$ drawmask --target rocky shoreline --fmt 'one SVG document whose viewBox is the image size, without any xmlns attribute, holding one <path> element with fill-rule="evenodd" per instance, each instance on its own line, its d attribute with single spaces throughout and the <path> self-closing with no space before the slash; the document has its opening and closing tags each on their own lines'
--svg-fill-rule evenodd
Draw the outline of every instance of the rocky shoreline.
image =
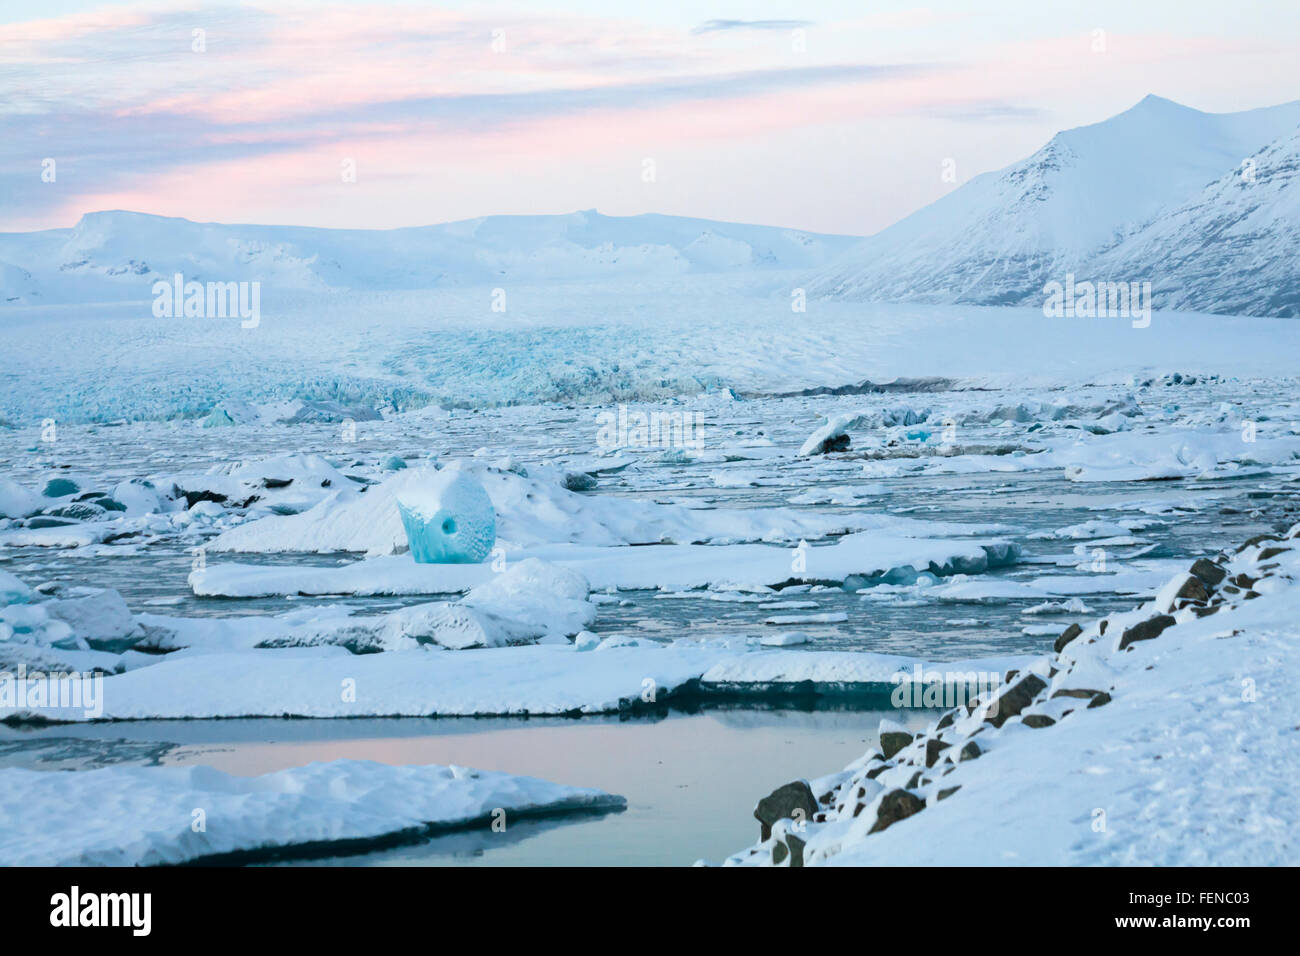
<svg viewBox="0 0 1300 956">
<path fill-rule="evenodd" d="M 1019 672 L 1009 670 L 1001 687 L 947 711 L 914 735 L 893 721 L 881 720 L 878 746 L 838 774 L 788 783 L 760 800 L 753 814 L 760 824 L 760 843 L 725 860 L 726 865 L 800 866 L 844 861 L 845 851 L 865 852 L 877 835 L 918 814 L 913 840 L 927 840 L 924 813 L 943 801 L 981 798 L 961 793 L 971 764 L 993 751 L 1037 753 L 1040 749 L 1017 746 L 1027 732 L 1052 734 L 1059 723 L 1093 720 L 1092 713 L 1124 695 L 1116 685 L 1135 651 L 1164 644 L 1199 620 L 1217 615 L 1230 625 L 1249 601 L 1290 591 L 1300 575 L 1300 527 L 1300 523 L 1281 533 L 1256 535 L 1232 552 L 1195 560 L 1188 570 L 1172 578 L 1152 600 L 1131 611 L 1114 613 L 1087 624 L 1072 623 L 1055 640 L 1053 651 Z M 975 834 L 975 858 L 998 863 L 996 844 Z M 1244 628 L 1229 627 L 1209 636 L 1217 640 L 1239 637 Z M 1140 668 L 1149 675 L 1170 656 L 1163 652 Z M 1158 753 L 1148 760 L 1147 774 L 1162 772 Z M 1001 771 L 1017 773 L 1024 763 L 1013 763 Z M 1230 656 L 1220 652 L 1217 659 L 1230 666 Z M 1099 832 L 1105 832 L 1105 812 L 1098 807 L 1102 823 Z M 976 817 L 995 808 L 976 808 Z M 1016 812 L 1014 805 L 997 812 Z"/>
</svg>

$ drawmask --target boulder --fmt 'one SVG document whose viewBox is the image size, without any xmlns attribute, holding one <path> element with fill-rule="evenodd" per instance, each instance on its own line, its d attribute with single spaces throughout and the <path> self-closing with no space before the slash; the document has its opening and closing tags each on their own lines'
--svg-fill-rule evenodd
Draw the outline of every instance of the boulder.
<svg viewBox="0 0 1300 956">
<path fill-rule="evenodd" d="M 1059 653 L 1072 641 L 1082 633 L 1082 627 L 1077 623 L 1071 623 L 1056 640 L 1054 644 L 1054 652 Z"/>
<path fill-rule="evenodd" d="M 1118 650 L 1124 650 L 1136 642 L 1155 639 L 1167 628 L 1177 623 L 1171 615 L 1163 614 L 1151 618 L 1125 630 L 1122 635 L 1118 646 Z"/>
<path fill-rule="evenodd" d="M 891 759 L 900 751 L 912 743 L 914 738 L 899 725 L 890 720 L 881 720 L 879 728 L 879 739 L 882 756 L 887 760 Z"/>
<path fill-rule="evenodd" d="M 913 815 L 926 807 L 926 801 L 904 789 L 896 789 L 886 794 L 881 800 L 877 812 L 877 820 L 869 832 L 874 833 L 885 830 L 894 823 Z"/>
<path fill-rule="evenodd" d="M 818 805 L 815 797 L 807 783 L 800 779 L 778 788 L 766 797 L 760 800 L 754 810 L 754 817 L 761 823 L 760 839 L 765 841 L 771 837 L 771 828 L 778 821 L 784 819 L 811 820 L 818 811 Z"/>
<path fill-rule="evenodd" d="M 1226 576 L 1226 570 L 1215 563 L 1205 558 L 1198 558 L 1190 568 L 1190 572 L 1209 588 L 1215 588 Z"/>
<path fill-rule="evenodd" d="M 985 721 L 996 727 L 1001 727 L 1009 717 L 1017 715 L 1026 707 L 1033 702 L 1034 698 L 1046 688 L 1046 683 L 1036 675 L 1031 673 L 1026 676 L 1000 695 L 993 704 L 994 711 Z"/>
</svg>

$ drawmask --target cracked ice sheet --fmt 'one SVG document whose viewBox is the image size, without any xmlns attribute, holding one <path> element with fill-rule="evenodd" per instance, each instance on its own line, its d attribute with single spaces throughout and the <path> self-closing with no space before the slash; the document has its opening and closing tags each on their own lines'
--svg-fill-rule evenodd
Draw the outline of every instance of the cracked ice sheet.
<svg viewBox="0 0 1300 956">
<path fill-rule="evenodd" d="M 250 777 L 233 776 L 209 767 L 113 767 L 69 773 L 11 768 L 0 772 L 0 859 L 17 866 L 86 865 L 120 866 L 174 864 L 226 853 L 412 835 L 422 830 L 467 826 L 487 818 L 499 808 L 511 815 L 622 808 L 626 799 L 597 790 L 565 786 L 534 778 L 451 766 L 393 766 L 369 761 L 337 760 Z M 205 810 L 205 830 L 193 830 L 195 807 Z"/>
<path fill-rule="evenodd" d="M 742 640 L 724 641 L 682 641 L 669 646 L 646 641 L 579 652 L 573 645 L 542 645 L 451 651 L 411 651 L 356 655 L 335 647 L 214 653 L 179 652 L 156 663 L 102 680 L 103 720 L 261 717 L 490 716 L 610 713 L 654 688 L 658 700 L 692 680 L 733 684 L 814 681 L 864 685 L 864 690 L 891 686 L 894 674 L 939 666 L 948 670 L 1004 671 L 1025 666 L 1025 656 L 937 664 L 910 657 L 862 652 L 808 652 L 759 649 Z M 7 708 L 0 708 L 0 719 L 17 717 L 83 722 L 84 711 L 73 708 Z M 355 699 L 345 699 L 344 689 L 355 688 Z"/>
<path fill-rule="evenodd" d="M 863 532 L 846 536 L 829 546 L 807 548 L 805 571 L 793 571 L 793 549 L 756 544 L 720 546 L 692 545 L 658 545 L 639 547 L 592 547 L 562 544 L 519 551 L 512 559 L 537 557 L 583 573 L 592 589 L 658 589 L 678 591 L 711 586 L 772 586 L 794 579 L 809 581 L 843 581 L 851 575 L 871 576 L 909 567 L 922 572 L 933 564 L 946 571 L 981 572 L 992 564 L 1013 564 L 1019 549 L 1004 538 L 968 541 L 898 537 Z M 211 565 L 190 575 L 191 588 L 199 596 L 248 597 L 288 595 L 411 595 L 460 593 L 491 578 L 494 573 L 490 564 L 464 565 L 415 564 L 408 555 L 374 558 L 339 567 L 304 567 L 227 564 Z"/>
</svg>

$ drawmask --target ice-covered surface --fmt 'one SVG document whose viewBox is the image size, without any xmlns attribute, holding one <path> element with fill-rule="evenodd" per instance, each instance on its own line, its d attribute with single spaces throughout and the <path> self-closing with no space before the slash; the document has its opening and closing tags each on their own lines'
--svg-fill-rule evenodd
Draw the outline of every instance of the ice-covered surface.
<svg viewBox="0 0 1300 956">
<path fill-rule="evenodd" d="M 504 821 L 532 815 L 622 808 L 625 799 L 602 791 L 565 786 L 533 778 L 455 766 L 393 766 L 367 761 L 337 760 L 250 777 L 233 776 L 210 767 L 109 767 L 72 773 L 0 768 L 0 860 L 16 866 L 139 866 L 175 864 L 210 858 L 302 851 L 328 854 L 331 845 L 354 850 L 369 843 L 411 840 L 438 830 Z"/>
<path fill-rule="evenodd" d="M 840 584 L 858 577 L 864 587 L 878 580 L 912 581 L 920 571 L 944 574 L 981 571 L 1014 563 L 1020 548 L 1008 540 L 969 541 L 907 537 L 863 532 L 844 536 L 824 547 L 791 549 L 762 544 L 718 546 L 698 545 L 661 545 L 637 548 L 558 545 L 528 549 L 518 553 L 523 558 L 539 558 L 580 572 L 596 590 L 616 589 L 767 588 L 785 583 L 820 582 Z M 491 579 L 494 572 L 490 564 L 419 564 L 400 554 L 330 568 L 220 563 L 193 572 L 190 579 L 196 594 L 212 597 L 249 597 L 273 595 L 412 595 L 456 593 Z"/>
<path fill-rule="evenodd" d="M 858 652 L 813 652 L 761 649 L 756 640 L 684 641 L 670 645 L 614 636 L 588 651 L 566 643 L 450 651 L 424 650 L 353 654 L 338 645 L 251 650 L 205 649 L 201 643 L 125 673 L 103 678 L 103 712 L 97 719 L 118 720 L 295 716 L 304 717 L 541 715 L 608 713 L 666 701 L 678 692 L 698 693 L 697 682 L 723 684 L 763 699 L 770 683 L 797 684 L 804 682 L 857 685 L 857 693 L 878 695 L 890 688 L 893 675 L 934 664 L 914 658 Z M 0 719 L 82 721 L 88 717 L 78 708 L 0 706 Z M 1027 657 L 1012 656 L 943 665 L 958 670 L 1023 667 Z M 207 624 L 200 633 L 230 635 L 232 631 Z"/>
<path fill-rule="evenodd" d="M 727 861 L 742 865 L 774 862 L 789 862 L 791 832 L 805 865 L 1248 865 L 1289 864 L 1299 833 L 1293 776 L 1300 759 L 1300 708 L 1293 690 L 1300 653 L 1295 624 L 1300 605 L 1300 524 L 1288 534 L 1252 539 L 1232 554 L 1179 573 L 1148 603 L 1089 624 L 1017 675 L 997 695 L 993 713 L 959 706 L 886 759 L 870 753 L 841 772 L 812 782 L 821 809 L 804 827 L 778 823 L 774 838 Z"/>
</svg>

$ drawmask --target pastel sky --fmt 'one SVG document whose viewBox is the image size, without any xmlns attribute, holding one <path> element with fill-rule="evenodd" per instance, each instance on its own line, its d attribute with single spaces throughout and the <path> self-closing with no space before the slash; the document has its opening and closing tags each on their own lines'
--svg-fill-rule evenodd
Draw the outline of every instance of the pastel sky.
<svg viewBox="0 0 1300 956">
<path fill-rule="evenodd" d="M 0 231 L 70 226 L 86 211 L 121 208 L 201 220 L 386 228 L 498 214 L 560 213 L 592 208 L 615 215 L 655 212 L 858 234 L 872 233 L 977 174 L 1024 158 L 1061 129 L 1103 120 L 1153 92 L 1208 111 L 1230 111 L 1300 99 L 1300 5 L 1293 0 L 1000 0 L 996 3 L 725 0 L 551 0 L 522 4 L 443 2 L 88 3 L 81 0 L 0 0 Z M 956 184 L 940 176 L 946 159 L 955 163 Z M 54 182 L 41 179 L 46 159 L 55 160 Z"/>
</svg>

